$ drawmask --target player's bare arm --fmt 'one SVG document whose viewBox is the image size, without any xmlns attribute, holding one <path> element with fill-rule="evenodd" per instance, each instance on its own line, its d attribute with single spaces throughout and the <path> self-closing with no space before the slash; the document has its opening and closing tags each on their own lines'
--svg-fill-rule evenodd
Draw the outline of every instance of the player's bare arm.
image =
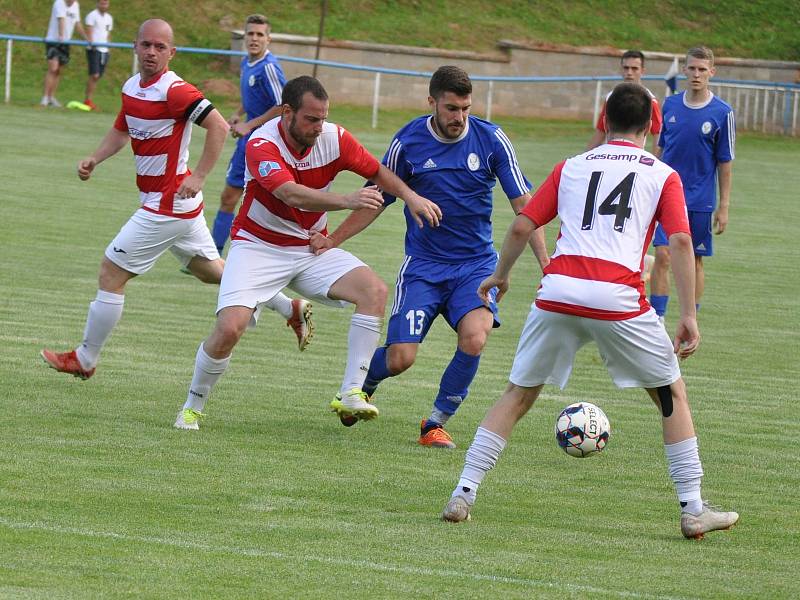
<svg viewBox="0 0 800 600">
<path fill-rule="evenodd" d="M 534 230 L 530 237 L 529 244 L 542 270 L 549 264 L 549 255 L 546 244 L 544 229 L 540 227 Z M 510 201 L 514 212 L 518 215 L 531 198 L 531 194 L 527 193 Z"/>
<path fill-rule="evenodd" d="M 685 359 L 696 351 L 700 341 L 700 337 L 696 317 L 695 294 L 695 260 L 691 236 L 686 233 L 677 233 L 669 236 L 669 244 L 672 269 L 678 294 L 681 313 L 674 341 L 674 349 L 679 358 Z"/>
<path fill-rule="evenodd" d="M 423 219 L 433 226 L 438 226 L 442 217 L 442 212 L 437 204 L 417 194 L 410 188 L 393 172 L 384 165 L 380 165 L 378 173 L 371 178 L 380 188 L 404 201 L 416 223 L 420 228 L 424 226 Z"/>
<path fill-rule="evenodd" d="M 488 277 L 479 285 L 478 294 L 487 306 L 489 302 L 489 292 L 492 287 L 498 287 L 498 292 L 495 300 L 499 302 L 509 288 L 510 282 L 510 271 L 530 240 L 533 233 L 537 226 L 531 219 L 524 215 L 517 215 L 508 230 L 505 237 L 498 261 L 493 274 Z"/>
<path fill-rule="evenodd" d="M 198 124 L 207 130 L 203 151 L 193 172 L 183 180 L 176 193 L 180 197 L 189 198 L 194 197 L 202 188 L 206 178 L 221 154 L 229 128 L 228 124 L 219 112 L 215 108 Z"/>
<path fill-rule="evenodd" d="M 248 121 L 244 122 L 237 119 L 237 122 L 231 124 L 231 133 L 234 138 L 247 136 L 254 130 L 275 117 L 279 116 L 282 111 L 282 106 L 278 105 L 271 108 L 264 113 Z"/>
<path fill-rule="evenodd" d="M 373 222 L 383 211 L 385 207 L 381 207 L 377 211 L 369 208 L 355 210 L 331 233 L 327 236 L 316 232 L 310 237 L 309 244 L 312 251 L 317 255 L 321 254 L 329 249 L 340 246 L 347 240 L 361 232 Z"/>
<path fill-rule="evenodd" d="M 89 179 L 95 167 L 109 157 L 114 155 L 127 145 L 130 139 L 128 133 L 112 127 L 100 143 L 97 149 L 91 155 L 80 161 L 77 167 L 78 176 L 81 180 L 85 181 Z"/>
<path fill-rule="evenodd" d="M 298 183 L 287 182 L 272 191 L 273 195 L 286 204 L 293 207 L 313 211 L 327 211 L 368 208 L 372 210 L 377 210 L 383 206 L 383 196 L 376 186 L 363 187 L 349 194 L 340 194 L 313 189 Z"/>
<path fill-rule="evenodd" d="M 729 218 L 730 195 L 732 184 L 732 161 L 717 164 L 718 174 L 719 192 L 719 204 L 713 216 L 713 227 L 716 234 L 722 234 L 726 229 L 728 224 Z"/>
</svg>

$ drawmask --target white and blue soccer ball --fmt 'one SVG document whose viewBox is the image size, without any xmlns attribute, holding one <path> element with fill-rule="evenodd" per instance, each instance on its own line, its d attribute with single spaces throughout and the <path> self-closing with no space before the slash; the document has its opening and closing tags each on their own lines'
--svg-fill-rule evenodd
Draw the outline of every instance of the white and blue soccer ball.
<svg viewBox="0 0 800 600">
<path fill-rule="evenodd" d="M 555 423 L 555 436 L 558 444 L 568 455 L 580 458 L 584 458 L 602 451 L 608 443 L 611 431 L 609 420 L 603 411 L 597 406 L 588 402 L 578 402 L 568 406 L 561 411 Z"/>
</svg>

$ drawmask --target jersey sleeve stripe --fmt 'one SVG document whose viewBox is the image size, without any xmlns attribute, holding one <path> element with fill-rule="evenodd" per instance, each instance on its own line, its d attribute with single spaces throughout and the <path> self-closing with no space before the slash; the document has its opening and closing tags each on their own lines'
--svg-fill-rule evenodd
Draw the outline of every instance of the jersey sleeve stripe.
<svg viewBox="0 0 800 600">
<path fill-rule="evenodd" d="M 727 116 L 726 124 L 728 128 L 729 151 L 731 158 L 731 160 L 735 159 L 735 142 L 736 132 L 734 112 L 730 111 Z"/>
<path fill-rule="evenodd" d="M 521 196 L 530 191 L 525 183 L 524 177 L 519 167 L 513 147 L 513 146 L 502 130 L 499 129 L 495 131 L 495 135 L 504 147 L 509 161 L 513 177 L 518 186 L 519 192 L 518 196 Z"/>
<path fill-rule="evenodd" d="M 396 280 L 395 291 L 395 298 L 392 306 L 390 315 L 395 315 L 402 303 L 404 286 L 403 288 L 405 271 L 407 270 L 411 260 L 411 256 L 406 256 L 401 266 Z"/>
<path fill-rule="evenodd" d="M 275 100 L 275 105 L 280 105 L 282 98 L 282 86 L 275 67 L 272 63 L 267 63 L 265 66 L 265 73 L 269 82 L 271 90 Z"/>
<path fill-rule="evenodd" d="M 402 145 L 399 139 L 395 138 L 391 143 L 389 149 L 387 153 L 387 166 L 392 172 L 397 173 L 397 162 L 399 153 Z"/>
</svg>

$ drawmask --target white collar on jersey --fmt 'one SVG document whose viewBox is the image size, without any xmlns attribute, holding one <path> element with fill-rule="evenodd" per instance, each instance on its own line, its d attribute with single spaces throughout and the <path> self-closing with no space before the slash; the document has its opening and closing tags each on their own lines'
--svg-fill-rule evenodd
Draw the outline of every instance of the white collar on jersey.
<svg viewBox="0 0 800 600">
<path fill-rule="evenodd" d="M 705 108 L 714 98 L 714 94 L 708 89 L 709 95 L 707 100 L 700 104 L 690 104 L 687 100 L 687 96 L 685 92 L 682 99 L 685 107 L 695 110 Z"/>
<path fill-rule="evenodd" d="M 255 60 L 251 62 L 249 61 L 248 60 L 247 65 L 251 67 L 261 61 L 270 53 L 269 49 L 268 49 L 264 52 L 265 53 Z"/>
<path fill-rule="evenodd" d="M 458 137 L 453 139 L 445 138 L 439 135 L 433 128 L 432 123 L 433 115 L 430 115 L 427 120 L 426 123 L 427 128 L 431 135 L 438 141 L 442 143 L 447 143 L 447 144 L 459 142 L 467 136 L 469 129 L 469 117 L 467 117 L 464 130 Z"/>
</svg>

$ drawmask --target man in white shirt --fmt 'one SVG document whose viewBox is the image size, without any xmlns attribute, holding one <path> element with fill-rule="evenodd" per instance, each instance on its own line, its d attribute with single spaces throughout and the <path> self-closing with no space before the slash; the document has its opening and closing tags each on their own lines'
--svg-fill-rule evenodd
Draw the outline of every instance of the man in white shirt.
<svg viewBox="0 0 800 600">
<path fill-rule="evenodd" d="M 63 43 L 71 39 L 75 27 L 84 38 L 88 39 L 85 31 L 80 21 L 80 11 L 78 2 L 74 0 L 55 0 L 52 7 L 50 20 L 46 36 L 46 53 L 48 68 L 45 78 L 43 96 L 40 103 L 43 106 L 61 107 L 61 103 L 54 97 L 58 86 L 63 67 L 67 65 L 70 59 L 69 44 Z"/>
<path fill-rule="evenodd" d="M 98 81 L 103 75 L 110 56 L 108 46 L 103 45 L 110 41 L 110 33 L 113 28 L 113 17 L 108 11 L 110 0 L 97 0 L 96 9 L 88 14 L 85 19 L 87 38 L 90 44 L 87 51 L 88 76 L 84 104 L 97 111 L 97 107 L 91 99 Z"/>
</svg>

